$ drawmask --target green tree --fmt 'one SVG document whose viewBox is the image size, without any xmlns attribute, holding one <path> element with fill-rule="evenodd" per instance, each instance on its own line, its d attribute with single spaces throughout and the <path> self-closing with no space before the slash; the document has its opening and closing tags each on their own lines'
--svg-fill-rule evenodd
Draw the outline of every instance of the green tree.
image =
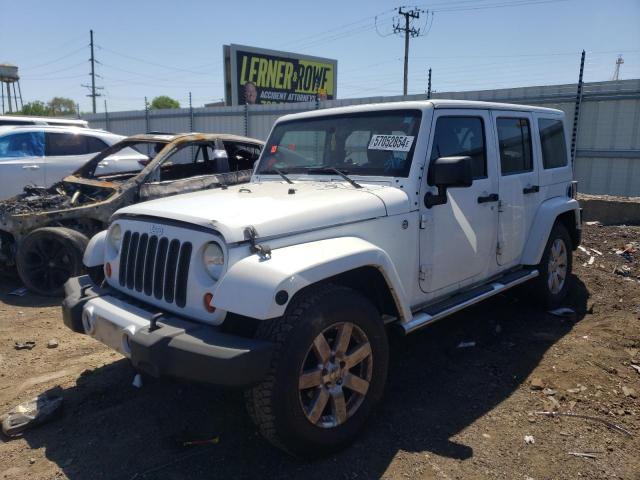
<svg viewBox="0 0 640 480">
<path fill-rule="evenodd" d="M 55 116 L 72 116 L 76 115 L 76 106 L 75 102 L 71 99 L 62 97 L 55 97 L 49 101 L 48 104 L 50 115 Z"/>
<path fill-rule="evenodd" d="M 180 108 L 180 105 L 178 101 L 166 95 L 162 95 L 154 98 L 151 103 L 150 109 L 167 109 Z"/>
<path fill-rule="evenodd" d="M 18 114 L 38 116 L 46 116 L 50 115 L 50 111 L 48 105 L 41 101 L 35 100 L 37 101 L 29 102 L 24 104 L 22 109 L 18 112 Z"/>
</svg>

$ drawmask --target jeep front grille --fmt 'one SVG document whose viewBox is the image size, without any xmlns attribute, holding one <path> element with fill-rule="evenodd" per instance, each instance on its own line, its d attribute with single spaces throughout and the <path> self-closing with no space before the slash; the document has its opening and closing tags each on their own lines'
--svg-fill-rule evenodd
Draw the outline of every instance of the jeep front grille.
<svg viewBox="0 0 640 480">
<path fill-rule="evenodd" d="M 179 307 L 184 307 L 186 303 L 187 288 L 189 267 L 192 251 L 192 245 L 189 241 L 181 244 L 179 240 L 136 232 L 126 231 L 123 237 L 120 254 L 119 273 L 119 284 L 130 290 L 134 290 L 170 303 L 174 303 Z"/>
</svg>

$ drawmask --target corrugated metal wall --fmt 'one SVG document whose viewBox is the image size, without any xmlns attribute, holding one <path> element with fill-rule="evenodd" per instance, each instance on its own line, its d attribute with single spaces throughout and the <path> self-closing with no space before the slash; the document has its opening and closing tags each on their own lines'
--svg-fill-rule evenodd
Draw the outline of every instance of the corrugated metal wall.
<svg viewBox="0 0 640 480">
<path fill-rule="evenodd" d="M 580 191 L 587 193 L 632 196 L 640 196 L 640 80 L 624 80 L 585 84 L 580 116 L 575 174 Z M 381 103 L 394 101 L 426 99 L 426 95 L 411 95 L 334 100 L 322 102 L 318 105 L 314 102 L 304 103 L 205 108 L 193 108 L 193 119 L 189 109 L 116 112 L 107 114 L 91 114 L 84 117 L 94 128 L 101 128 L 124 135 L 131 135 L 148 131 L 177 132 L 197 131 L 204 132 L 232 133 L 266 139 L 275 120 L 285 114 L 323 108 L 369 103 Z M 492 90 L 434 93 L 433 98 L 466 99 L 528 104 L 562 109 L 571 123 L 573 119 L 576 89 L 574 84 Z"/>
</svg>

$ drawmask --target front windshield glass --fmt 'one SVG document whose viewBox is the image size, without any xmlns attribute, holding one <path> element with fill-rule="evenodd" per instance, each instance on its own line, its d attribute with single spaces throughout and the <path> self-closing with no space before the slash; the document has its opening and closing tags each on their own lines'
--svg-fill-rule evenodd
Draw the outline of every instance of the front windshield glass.
<svg viewBox="0 0 640 480">
<path fill-rule="evenodd" d="M 124 140 L 113 145 L 97 155 L 77 171 L 75 175 L 87 178 L 96 178 L 106 175 L 113 175 L 114 171 L 121 173 L 128 172 L 135 172 L 139 171 L 143 168 L 166 146 L 168 142 L 162 141 L 154 141 Z"/>
<path fill-rule="evenodd" d="M 277 174 L 277 170 L 288 173 L 332 174 L 331 168 L 350 175 L 408 177 L 421 119 L 421 112 L 417 110 L 389 110 L 387 111 L 365 112 L 289 121 L 278 124 L 274 129 L 263 151 L 257 171 L 258 174 Z"/>
</svg>

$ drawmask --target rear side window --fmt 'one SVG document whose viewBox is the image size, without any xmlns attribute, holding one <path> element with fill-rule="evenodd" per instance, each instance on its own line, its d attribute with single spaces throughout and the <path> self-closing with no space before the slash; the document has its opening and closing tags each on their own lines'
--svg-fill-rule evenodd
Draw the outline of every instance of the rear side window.
<svg viewBox="0 0 640 480">
<path fill-rule="evenodd" d="M 531 139 L 530 127 L 528 119 L 522 118 L 497 118 L 497 125 L 502 176 L 507 175 L 533 171 Z"/>
<path fill-rule="evenodd" d="M 44 136 L 42 132 L 24 132 L 20 133 L 10 134 L 0 138 L 0 159 L 5 158 L 44 156 Z"/>
<path fill-rule="evenodd" d="M 87 144 L 86 139 L 83 135 L 62 133 L 46 133 L 46 156 L 61 156 L 82 155 L 87 153 Z"/>
<path fill-rule="evenodd" d="M 545 169 L 557 168 L 566 166 L 568 162 L 563 124 L 560 120 L 540 118 L 538 122 L 543 161 L 543 165 Z"/>
<path fill-rule="evenodd" d="M 100 152 L 108 147 L 106 143 L 100 139 L 96 137 L 87 136 L 86 139 L 87 149 L 86 153 L 95 153 Z"/>
<path fill-rule="evenodd" d="M 468 156 L 472 158 L 473 179 L 483 178 L 487 177 L 485 136 L 483 120 L 479 117 L 444 116 L 437 119 L 431 155 L 431 162 L 440 157 L 463 156 Z"/>
</svg>

